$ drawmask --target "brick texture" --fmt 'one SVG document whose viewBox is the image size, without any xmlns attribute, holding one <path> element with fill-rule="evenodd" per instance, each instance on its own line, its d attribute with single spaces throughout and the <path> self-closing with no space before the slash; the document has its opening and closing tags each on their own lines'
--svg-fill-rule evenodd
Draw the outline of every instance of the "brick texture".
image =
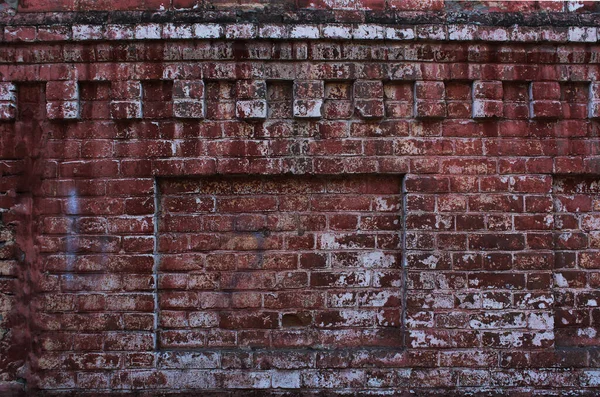
<svg viewBox="0 0 600 397">
<path fill-rule="evenodd" d="M 593 396 L 600 392 L 600 67 L 597 51 L 599 7 L 594 2 L 558 1 L 496 2 L 341 0 L 256 1 L 130 0 L 124 2 L 27 0 L 0 5 L 0 396 L 209 395 L 334 396 L 446 395 Z"/>
<path fill-rule="evenodd" d="M 379 346 L 401 347 L 402 337 L 400 326 L 402 273 L 400 244 L 401 212 L 401 180 L 396 177 L 309 178 L 296 176 L 283 178 L 237 178 L 160 181 L 159 256 L 159 346 L 164 349 L 173 348 L 189 349 L 236 347 L 258 347 L 268 349 L 310 348 L 317 350 Z"/>
</svg>

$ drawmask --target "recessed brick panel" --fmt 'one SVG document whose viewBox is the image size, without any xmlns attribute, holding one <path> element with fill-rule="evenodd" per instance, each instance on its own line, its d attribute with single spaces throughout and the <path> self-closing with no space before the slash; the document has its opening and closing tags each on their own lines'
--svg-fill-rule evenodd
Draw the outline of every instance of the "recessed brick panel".
<svg viewBox="0 0 600 397">
<path fill-rule="evenodd" d="M 405 219 L 407 284 L 406 305 L 407 347 L 415 349 L 459 349 L 472 355 L 490 353 L 495 349 L 518 349 L 524 351 L 546 350 L 554 347 L 555 339 L 554 333 L 552 275 L 554 260 L 552 245 L 553 216 L 551 212 L 550 180 L 546 178 L 532 178 L 509 194 L 490 192 L 495 184 L 510 183 L 510 179 L 483 176 L 477 184 L 469 184 L 460 188 L 452 178 L 432 178 L 421 184 L 407 176 Z M 466 160 L 452 165 L 460 167 L 448 171 L 464 174 L 474 171 Z"/>
<path fill-rule="evenodd" d="M 159 252 L 159 347 L 163 349 L 236 348 L 252 347 L 333 349 L 372 346 L 400 347 L 403 339 L 401 329 L 402 295 L 402 252 L 401 179 L 395 176 L 383 177 L 234 177 L 195 179 L 160 179 Z"/>
<path fill-rule="evenodd" d="M 566 347 L 587 347 L 600 345 L 598 310 L 600 303 L 600 224 L 600 180 L 596 177 L 562 177 L 555 180 L 553 190 L 555 232 L 554 237 L 555 253 L 554 280 L 555 302 L 555 322 L 557 338 L 557 346 Z"/>
</svg>

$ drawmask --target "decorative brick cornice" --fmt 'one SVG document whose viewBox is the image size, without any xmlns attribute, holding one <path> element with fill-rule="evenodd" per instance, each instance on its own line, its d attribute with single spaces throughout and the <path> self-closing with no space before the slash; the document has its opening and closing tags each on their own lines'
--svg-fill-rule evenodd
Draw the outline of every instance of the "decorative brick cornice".
<svg viewBox="0 0 600 397">
<path fill-rule="evenodd" d="M 203 11 L 170 11 L 156 12 L 142 11 L 27 13 L 0 16 L 3 42 L 56 41 L 185 39 L 223 39 L 318 40 L 322 39 L 343 40 L 388 40 L 393 41 L 416 40 L 441 41 L 532 42 L 597 42 L 600 23 L 600 13 L 577 13 L 539 12 L 521 13 L 499 12 L 412 12 L 388 10 L 384 11 L 356 11 L 346 14 L 331 10 L 305 10 L 271 13 L 263 11 Z"/>
</svg>

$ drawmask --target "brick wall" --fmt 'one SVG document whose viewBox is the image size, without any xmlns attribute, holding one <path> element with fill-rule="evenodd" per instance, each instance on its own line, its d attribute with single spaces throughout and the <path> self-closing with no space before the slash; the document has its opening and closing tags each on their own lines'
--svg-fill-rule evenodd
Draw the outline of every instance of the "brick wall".
<svg viewBox="0 0 600 397">
<path fill-rule="evenodd" d="M 598 3 L 573 1 L 505 2 L 403 1 L 128 1 L 118 2 L 28 0 L 0 5 L 0 395 L 200 395 L 207 396 L 268 395 L 598 395 L 600 386 L 600 81 Z"/>
</svg>

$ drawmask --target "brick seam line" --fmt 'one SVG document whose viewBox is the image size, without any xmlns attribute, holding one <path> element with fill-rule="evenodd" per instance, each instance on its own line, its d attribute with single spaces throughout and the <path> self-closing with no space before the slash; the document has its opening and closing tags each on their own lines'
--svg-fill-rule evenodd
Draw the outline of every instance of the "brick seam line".
<svg viewBox="0 0 600 397">
<path fill-rule="evenodd" d="M 407 326 L 406 328 L 407 304 L 408 297 L 407 294 L 407 279 L 408 275 L 407 260 L 407 254 L 406 233 L 407 231 L 406 218 L 408 214 L 407 207 L 407 192 L 405 184 L 406 179 L 406 175 L 403 174 L 401 184 L 402 206 L 401 210 L 402 216 L 402 226 L 401 230 L 402 232 L 401 241 L 402 253 L 401 257 L 402 265 L 402 279 L 401 292 L 402 302 L 401 323 L 402 341 L 401 345 L 403 350 L 407 349 L 406 342 Z"/>
<path fill-rule="evenodd" d="M 154 319 L 153 323 L 154 351 L 159 351 L 158 340 L 158 335 L 160 316 L 159 293 L 159 278 L 158 274 L 160 262 L 159 239 L 160 233 L 159 226 L 159 222 L 161 210 L 160 203 L 160 194 L 157 177 L 153 177 L 153 184 L 154 211 L 153 218 L 154 223 L 153 234 L 154 241 L 153 250 L 153 270 L 152 268 L 154 283 L 153 297 L 154 301 Z"/>
</svg>

